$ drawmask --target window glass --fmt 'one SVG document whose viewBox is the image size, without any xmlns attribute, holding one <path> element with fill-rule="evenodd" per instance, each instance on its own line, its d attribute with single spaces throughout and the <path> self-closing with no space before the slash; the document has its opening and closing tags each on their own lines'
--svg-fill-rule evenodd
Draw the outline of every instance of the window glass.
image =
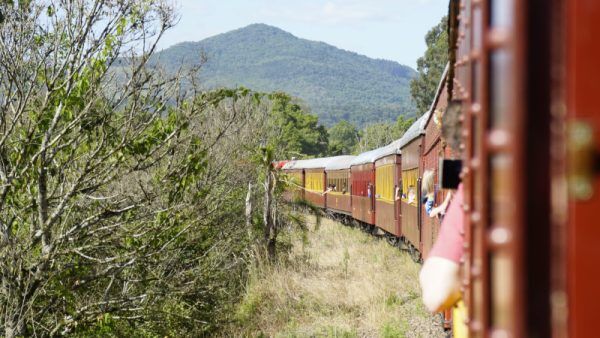
<svg viewBox="0 0 600 338">
<path fill-rule="evenodd" d="M 417 181 L 418 183 L 418 177 L 419 173 L 418 168 L 411 169 L 402 171 L 402 201 L 403 201 L 412 205 L 417 206 L 418 190 Z"/>
</svg>

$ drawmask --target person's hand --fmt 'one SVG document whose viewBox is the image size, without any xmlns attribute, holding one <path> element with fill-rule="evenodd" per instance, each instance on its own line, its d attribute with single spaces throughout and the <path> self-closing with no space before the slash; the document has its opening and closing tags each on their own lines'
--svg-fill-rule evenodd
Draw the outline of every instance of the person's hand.
<svg viewBox="0 0 600 338">
<path fill-rule="evenodd" d="M 438 216 L 438 217 L 444 213 L 445 209 L 443 206 L 433 207 L 429 214 L 430 217 L 432 218 Z"/>
</svg>

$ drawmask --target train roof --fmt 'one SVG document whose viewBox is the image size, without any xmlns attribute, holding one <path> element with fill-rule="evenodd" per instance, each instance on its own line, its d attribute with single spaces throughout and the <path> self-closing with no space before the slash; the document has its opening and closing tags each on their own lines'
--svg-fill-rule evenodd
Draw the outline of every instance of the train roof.
<svg viewBox="0 0 600 338">
<path fill-rule="evenodd" d="M 430 111 L 429 111 L 412 124 L 404 134 L 398 143 L 398 148 L 402 148 L 418 137 L 425 133 L 425 126 L 431 113 Z"/>
<path fill-rule="evenodd" d="M 386 146 L 369 151 L 360 154 L 351 162 L 351 166 L 364 164 L 369 163 L 374 163 L 376 160 L 389 155 L 396 154 L 401 154 L 399 143 L 400 140 L 396 140 Z"/>
<path fill-rule="evenodd" d="M 285 164 L 289 162 L 288 160 L 284 160 L 280 161 L 273 161 L 272 164 L 275 169 L 282 169 Z"/>
<path fill-rule="evenodd" d="M 356 156 L 350 155 L 343 155 L 335 158 L 335 160 L 330 161 L 330 162 L 325 168 L 326 171 L 331 170 L 336 170 L 349 169 L 353 160 L 357 157 Z"/>
<path fill-rule="evenodd" d="M 332 157 L 320 158 L 301 160 L 294 160 L 289 162 L 284 165 L 282 169 L 284 170 L 307 169 L 311 169 L 324 168 L 331 163 L 335 162 L 337 160 L 342 160 L 348 155 L 344 155 L 340 156 L 336 156 Z"/>
</svg>

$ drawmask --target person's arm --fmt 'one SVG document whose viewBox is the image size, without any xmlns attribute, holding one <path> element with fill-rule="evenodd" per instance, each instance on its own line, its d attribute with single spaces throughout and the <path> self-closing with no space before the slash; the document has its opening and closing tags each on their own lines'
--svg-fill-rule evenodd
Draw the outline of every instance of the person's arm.
<svg viewBox="0 0 600 338">
<path fill-rule="evenodd" d="M 433 208 L 429 214 L 429 216 L 433 218 L 434 217 L 438 216 L 440 214 L 444 214 L 448 207 L 448 205 L 451 199 L 452 193 L 450 192 L 446 195 L 445 199 L 441 205 Z"/>
<path fill-rule="evenodd" d="M 420 274 L 420 281 L 423 297 L 423 301 L 428 310 L 434 312 L 444 310 L 453 305 L 460 297 L 459 289 L 460 283 L 460 260 L 463 254 L 463 247 L 464 239 L 462 234 L 464 218 L 464 212 L 462 209 L 463 200 L 462 193 L 462 187 L 460 187 L 458 192 L 451 202 L 446 216 L 442 222 L 439 235 L 424 264 Z"/>
<path fill-rule="evenodd" d="M 423 303 L 430 312 L 437 312 L 442 311 L 450 307 L 460 299 L 460 287 L 459 264 L 449 259 L 438 257 L 430 257 L 425 262 L 419 275 L 419 279 L 422 290 Z"/>
</svg>

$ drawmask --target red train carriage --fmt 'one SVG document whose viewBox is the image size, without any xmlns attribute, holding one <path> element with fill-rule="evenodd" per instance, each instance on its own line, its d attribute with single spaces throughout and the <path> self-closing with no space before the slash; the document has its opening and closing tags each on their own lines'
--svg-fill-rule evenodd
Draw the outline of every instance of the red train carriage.
<svg viewBox="0 0 600 338">
<path fill-rule="evenodd" d="M 493 0 L 489 1 L 461 1 L 460 6 L 451 3 L 450 22 L 458 21 L 457 29 L 450 33 L 451 43 L 457 46 L 452 95 L 462 101 L 465 130 L 463 183 L 465 188 L 465 222 L 464 298 L 468 307 L 466 323 L 471 337 L 593 337 L 598 335 L 597 310 L 600 299 L 598 288 L 600 281 L 600 231 L 597 212 L 600 208 L 599 152 L 600 146 L 600 116 L 598 112 L 598 99 L 600 71 L 600 48 L 596 39 L 600 34 L 600 2 L 593 0 L 540 0 L 518 1 Z"/>
<path fill-rule="evenodd" d="M 422 172 L 422 165 L 421 158 L 424 127 L 429 114 L 426 114 L 420 118 L 410 127 L 399 141 L 398 145 L 402 153 L 402 159 L 401 164 L 402 172 L 401 176 L 402 180 L 401 199 L 402 229 L 402 234 L 413 248 L 421 251 L 421 234 L 420 199 L 421 195 L 420 188 L 420 184 Z"/>
<path fill-rule="evenodd" d="M 352 207 L 352 217 L 357 220 L 371 225 L 375 225 L 375 211 L 374 194 L 375 174 L 374 159 L 372 155 L 374 151 L 368 151 L 357 156 L 351 163 L 351 175 Z"/>
<path fill-rule="evenodd" d="M 325 167 L 325 171 L 327 179 L 327 186 L 332 188 L 330 192 L 326 194 L 326 204 L 328 209 L 334 212 L 348 215 L 352 215 L 352 199 L 350 187 L 351 185 L 350 164 L 355 158 L 355 156 L 341 156 L 332 161 Z"/>
<path fill-rule="evenodd" d="M 435 205 L 441 205 L 447 192 L 441 190 L 438 177 L 439 165 L 440 160 L 444 158 L 446 152 L 450 150 L 444 146 L 441 137 L 441 118 L 447 106 L 448 99 L 446 81 L 448 68 L 446 68 L 438 87 L 435 98 L 432 103 L 429 115 L 425 123 L 425 133 L 422 146 L 422 163 L 423 171 L 432 170 L 435 174 Z M 438 217 L 431 218 L 427 215 L 424 208 L 421 208 L 422 229 L 421 233 L 422 249 L 421 253 L 423 257 L 427 257 L 437 237 L 441 223 Z"/>
<path fill-rule="evenodd" d="M 401 224 L 400 201 L 395 199 L 396 187 L 400 187 L 401 183 L 401 158 L 398 140 L 385 147 L 375 150 L 373 157 L 375 159 L 375 211 L 375 225 L 379 228 L 397 237 L 401 237 Z"/>
</svg>

